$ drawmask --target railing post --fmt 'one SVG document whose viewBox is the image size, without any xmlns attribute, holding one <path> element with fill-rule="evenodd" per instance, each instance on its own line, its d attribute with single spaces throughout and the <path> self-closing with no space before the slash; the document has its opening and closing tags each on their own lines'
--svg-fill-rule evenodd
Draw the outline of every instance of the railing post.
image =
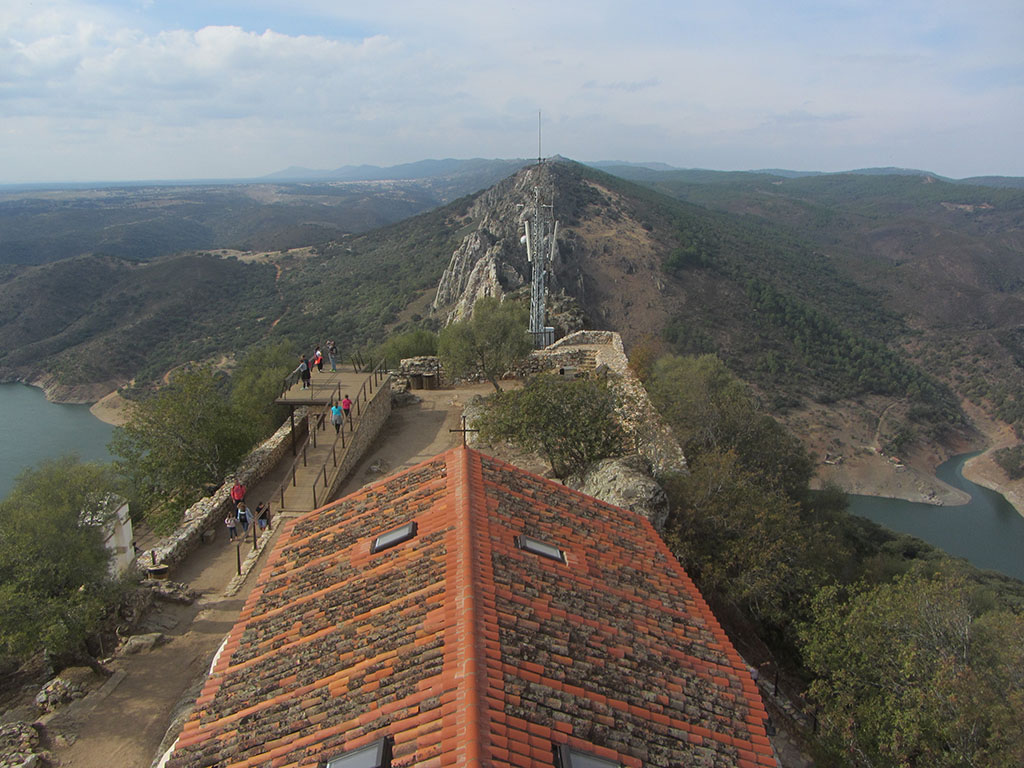
<svg viewBox="0 0 1024 768">
<path fill-rule="evenodd" d="M 322 473 L 325 489 L 327 486 L 327 482 L 328 482 L 327 478 L 326 469 L 326 462 L 322 467 Z"/>
<path fill-rule="evenodd" d="M 335 441 L 335 443 L 332 447 L 332 452 L 333 466 L 337 468 L 336 442 Z"/>
<path fill-rule="evenodd" d="M 314 509 L 318 507 L 316 488 L 316 483 L 314 482 L 312 486 L 313 501 L 313 505 Z"/>
<path fill-rule="evenodd" d="M 280 505 L 283 509 L 285 506 L 285 497 L 284 484 L 280 487 L 280 491 L 281 501 Z"/>
<path fill-rule="evenodd" d="M 293 463 L 292 470 L 292 483 L 293 487 L 297 486 L 295 468 L 294 464 Z"/>
<path fill-rule="evenodd" d="M 306 467 L 308 466 L 307 462 L 308 460 L 307 449 L 308 451 L 308 444 L 303 447 L 303 466 Z M 315 443 L 314 446 L 315 448 Z"/>
</svg>

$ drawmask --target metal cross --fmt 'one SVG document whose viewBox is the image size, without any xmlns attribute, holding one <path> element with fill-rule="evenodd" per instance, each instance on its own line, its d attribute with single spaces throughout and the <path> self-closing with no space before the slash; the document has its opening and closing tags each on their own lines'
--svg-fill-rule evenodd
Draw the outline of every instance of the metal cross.
<svg viewBox="0 0 1024 768">
<path fill-rule="evenodd" d="M 461 432 L 463 441 L 463 447 L 467 447 L 466 436 L 467 432 L 479 432 L 479 429 L 466 428 L 467 419 L 465 415 L 463 415 L 461 420 L 462 422 L 462 429 L 449 429 L 449 433 L 457 432 Z"/>
</svg>

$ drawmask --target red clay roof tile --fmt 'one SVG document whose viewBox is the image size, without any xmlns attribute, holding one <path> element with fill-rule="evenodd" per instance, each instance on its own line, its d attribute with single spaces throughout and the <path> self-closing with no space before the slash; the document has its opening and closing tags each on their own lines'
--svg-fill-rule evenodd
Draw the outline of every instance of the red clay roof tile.
<svg viewBox="0 0 1024 768">
<path fill-rule="evenodd" d="M 695 586 L 645 519 L 468 449 L 457 448 L 287 524 L 182 734 L 168 766 L 318 766 L 329 758 L 387 735 L 394 739 L 393 766 L 553 766 L 552 741 L 631 766 L 733 766 L 741 762 L 775 764 L 764 730 L 765 711 L 747 671 Z M 416 538 L 371 556 L 373 537 L 413 520 L 420 526 Z M 567 555 L 564 564 L 517 549 L 513 538 L 521 533 L 560 547 Z"/>
</svg>

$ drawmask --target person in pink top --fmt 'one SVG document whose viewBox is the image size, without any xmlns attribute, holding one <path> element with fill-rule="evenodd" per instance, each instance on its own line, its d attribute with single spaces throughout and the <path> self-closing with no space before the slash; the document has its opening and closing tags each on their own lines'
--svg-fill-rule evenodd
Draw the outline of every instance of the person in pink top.
<svg viewBox="0 0 1024 768">
<path fill-rule="evenodd" d="M 350 409 L 351 411 L 352 402 L 347 394 L 346 394 L 341 402 L 341 407 L 344 414 L 347 419 L 351 419 Z"/>
</svg>

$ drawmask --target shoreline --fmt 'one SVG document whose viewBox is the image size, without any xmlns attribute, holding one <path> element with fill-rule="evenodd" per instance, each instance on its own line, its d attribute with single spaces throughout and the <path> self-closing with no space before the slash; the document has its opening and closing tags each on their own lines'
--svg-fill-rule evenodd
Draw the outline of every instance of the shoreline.
<svg viewBox="0 0 1024 768">
<path fill-rule="evenodd" d="M 1024 480 L 1008 480 L 1005 474 L 992 457 L 992 453 L 1001 448 L 1015 445 L 1019 442 L 1010 426 L 996 422 L 986 415 L 975 405 L 965 402 L 961 404 L 964 410 L 986 438 L 986 444 L 982 453 L 966 462 L 963 468 L 963 475 L 967 480 L 1001 494 L 1017 511 L 1019 515 L 1024 516 Z"/>
<path fill-rule="evenodd" d="M 123 398 L 116 390 L 101 398 L 90 406 L 90 412 L 99 420 L 116 427 L 123 426 L 128 420 L 128 412 L 131 402 Z"/>
<path fill-rule="evenodd" d="M 20 384 L 41 390 L 46 400 L 55 403 L 90 405 L 89 411 L 99 420 L 116 427 L 123 426 L 127 421 L 130 402 L 118 394 L 118 386 L 114 381 L 88 385 L 67 386 L 54 383 L 52 377 L 43 377 L 34 381 L 29 381 L 18 378 L 13 378 L 0 382 L 4 384 Z"/>
<path fill-rule="evenodd" d="M 935 471 L 939 465 L 953 456 L 980 450 L 979 454 L 963 464 L 964 479 L 1002 495 L 1018 514 L 1024 517 L 1024 480 L 1008 481 L 1003 471 L 992 458 L 992 452 L 1019 443 L 1010 426 L 994 421 L 973 404 L 962 402 L 962 406 L 980 435 L 980 442 L 964 444 L 948 454 L 926 449 L 912 456 L 902 465 L 895 465 L 887 458 L 877 454 L 859 455 L 840 465 L 820 465 L 812 486 L 820 488 L 825 481 L 836 482 L 846 493 L 883 498 L 898 499 L 937 506 L 958 506 L 970 502 L 970 495 L 936 478 Z"/>
</svg>

